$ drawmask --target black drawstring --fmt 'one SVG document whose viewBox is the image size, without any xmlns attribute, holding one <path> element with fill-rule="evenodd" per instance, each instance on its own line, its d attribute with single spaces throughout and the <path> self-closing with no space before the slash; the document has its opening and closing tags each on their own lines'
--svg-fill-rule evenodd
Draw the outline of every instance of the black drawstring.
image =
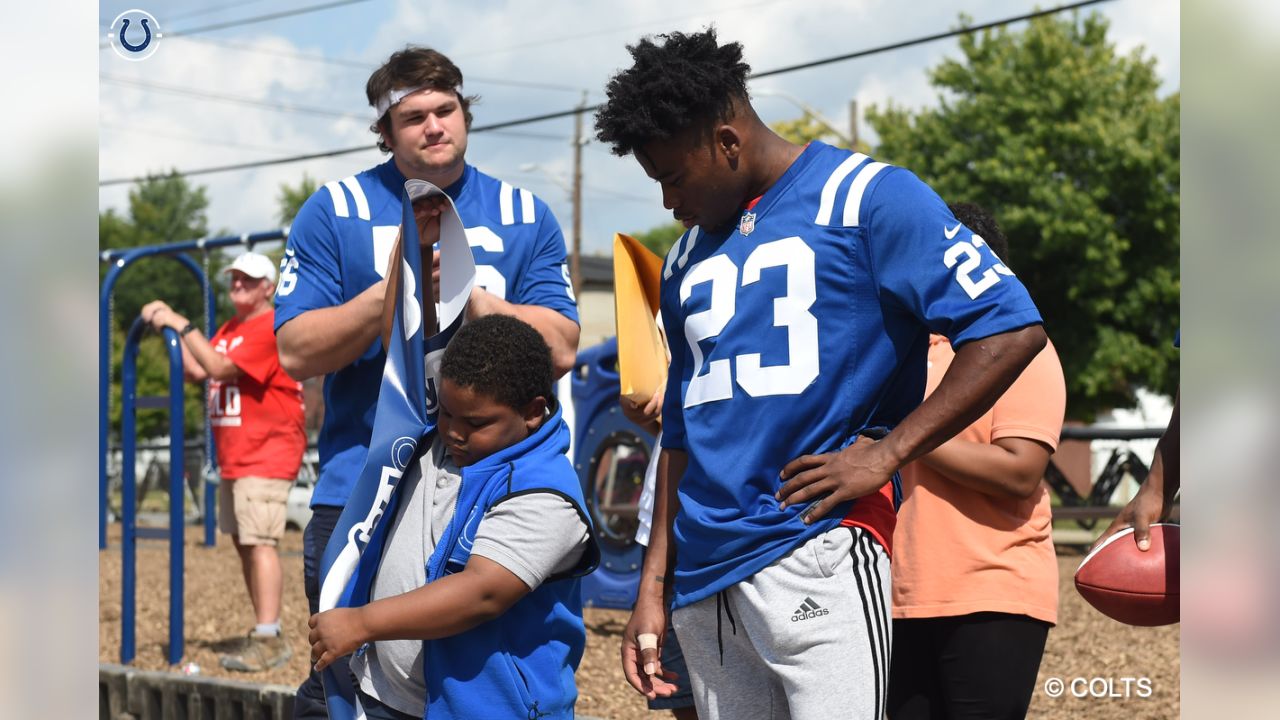
<svg viewBox="0 0 1280 720">
<path fill-rule="evenodd" d="M 723 615 L 728 617 L 734 635 L 736 635 L 736 624 L 731 611 L 727 595 L 727 591 L 722 591 L 716 594 L 717 606 L 717 637 L 720 663 L 723 667 L 723 653 L 724 655 L 722 632 L 722 609 Z"/>
</svg>

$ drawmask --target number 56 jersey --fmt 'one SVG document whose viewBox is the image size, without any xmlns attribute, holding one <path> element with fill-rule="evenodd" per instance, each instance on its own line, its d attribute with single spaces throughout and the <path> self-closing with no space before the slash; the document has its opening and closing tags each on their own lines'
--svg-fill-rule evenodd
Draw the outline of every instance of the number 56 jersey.
<svg viewBox="0 0 1280 720">
<path fill-rule="evenodd" d="M 688 452 L 688 469 L 679 484 L 680 511 L 674 524 L 677 542 L 676 607 L 696 602 L 755 574 L 803 542 L 857 514 L 858 503 L 885 502 L 879 494 L 840 507 L 807 527 L 800 518 L 801 505 L 781 510 L 775 498 L 782 466 L 802 455 L 839 451 L 867 430 L 892 428 L 922 401 L 929 332 L 949 337 L 954 345 L 1042 322 L 1025 288 L 975 233 L 957 222 L 944 201 L 911 172 L 814 141 L 742 218 L 737 227 L 712 234 L 693 227 L 673 247 L 664 264 L 660 305 L 672 355 L 663 413 L 663 447 Z M 892 526 L 875 533 L 891 537 Z"/>
</svg>

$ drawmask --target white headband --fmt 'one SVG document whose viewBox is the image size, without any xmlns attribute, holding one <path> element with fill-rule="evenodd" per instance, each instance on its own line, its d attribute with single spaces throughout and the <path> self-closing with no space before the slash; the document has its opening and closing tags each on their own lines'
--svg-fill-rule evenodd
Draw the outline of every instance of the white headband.
<svg viewBox="0 0 1280 720">
<path fill-rule="evenodd" d="M 404 97 L 428 88 L 429 86 L 423 85 L 415 87 L 394 89 L 388 92 L 379 99 L 375 107 L 377 119 L 381 119 L 386 112 L 392 107 L 400 102 Z"/>
</svg>

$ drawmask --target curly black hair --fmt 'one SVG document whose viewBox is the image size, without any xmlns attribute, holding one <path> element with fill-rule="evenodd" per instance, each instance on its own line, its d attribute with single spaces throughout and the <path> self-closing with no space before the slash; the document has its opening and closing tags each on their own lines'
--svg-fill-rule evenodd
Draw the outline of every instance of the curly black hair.
<svg viewBox="0 0 1280 720">
<path fill-rule="evenodd" d="M 988 210 L 978 204 L 966 202 L 961 202 L 948 205 L 955 218 L 976 234 L 980 236 L 1003 263 L 1008 267 L 1008 245 L 1006 237 L 995 219 Z"/>
<path fill-rule="evenodd" d="M 463 325 L 449 343 L 441 361 L 441 376 L 460 386 L 491 397 L 506 406 L 521 411 L 538 396 L 551 401 L 553 371 L 550 350 L 542 336 L 530 325 L 512 316 L 496 314 L 482 317 Z"/>
<path fill-rule="evenodd" d="M 657 36 L 663 42 L 659 47 L 649 36 L 627 47 L 634 60 L 633 67 L 615 74 L 606 87 L 607 101 L 596 114 L 595 127 L 598 140 L 611 145 L 615 155 L 624 156 L 652 141 L 666 139 L 698 123 L 712 123 L 732 117 L 734 99 L 747 99 L 746 80 L 751 68 L 742 60 L 743 50 L 740 43 L 718 44 L 714 26 L 701 32 L 690 34 L 675 32 Z"/>
</svg>

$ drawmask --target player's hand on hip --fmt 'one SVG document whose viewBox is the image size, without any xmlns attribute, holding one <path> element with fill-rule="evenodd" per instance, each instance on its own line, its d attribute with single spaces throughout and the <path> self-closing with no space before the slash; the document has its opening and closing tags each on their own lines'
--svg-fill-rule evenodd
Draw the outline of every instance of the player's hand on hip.
<svg viewBox="0 0 1280 720">
<path fill-rule="evenodd" d="M 662 602 L 639 600 L 624 631 L 621 647 L 621 657 L 625 678 L 635 690 L 650 699 L 670 696 L 678 690 L 677 686 L 669 682 L 678 676 L 673 672 L 664 670 L 661 665 L 660 652 L 664 642 L 667 623 L 667 611 Z"/>
<path fill-rule="evenodd" d="M 817 501 L 804 515 L 804 522 L 808 524 L 820 519 L 841 503 L 876 492 L 890 481 L 896 468 L 880 447 L 882 442 L 860 437 L 857 441 L 840 451 L 816 455 L 804 455 L 785 465 L 780 474 L 783 484 L 775 496 L 782 508 Z"/>
</svg>

